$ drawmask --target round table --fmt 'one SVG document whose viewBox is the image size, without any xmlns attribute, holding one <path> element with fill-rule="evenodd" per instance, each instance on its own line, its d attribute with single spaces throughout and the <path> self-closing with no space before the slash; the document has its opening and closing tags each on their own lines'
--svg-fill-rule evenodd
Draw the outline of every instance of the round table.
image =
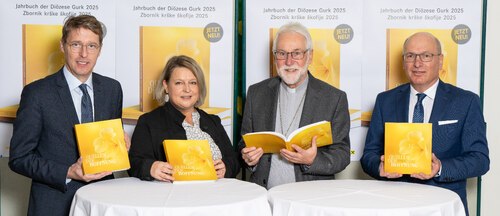
<svg viewBox="0 0 500 216">
<path fill-rule="evenodd" d="M 171 183 L 152 181 L 142 181 L 136 178 L 120 178 L 89 184 L 79 189 L 74 196 L 70 212 L 70 215 L 77 216 L 106 216 L 165 215 L 173 215 L 177 216 L 190 215 L 239 215 L 244 216 L 267 215 L 271 215 L 271 211 L 268 202 L 266 189 L 255 184 L 234 179 L 220 179 L 216 181 L 200 182 Z"/>
<path fill-rule="evenodd" d="M 268 197 L 274 216 L 295 216 L 304 215 L 313 216 L 317 215 L 340 216 L 452 216 L 465 216 L 465 211 L 459 196 L 455 192 L 438 187 L 411 183 L 368 180 L 330 180 L 326 181 L 313 181 L 293 183 L 277 186 L 269 190 Z"/>
</svg>

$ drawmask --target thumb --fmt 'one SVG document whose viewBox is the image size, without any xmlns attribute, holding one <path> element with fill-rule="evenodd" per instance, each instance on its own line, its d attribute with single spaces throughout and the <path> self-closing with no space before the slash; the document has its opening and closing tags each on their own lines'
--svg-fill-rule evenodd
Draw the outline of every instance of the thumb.
<svg viewBox="0 0 500 216">
<path fill-rule="evenodd" d="M 316 139 L 317 141 L 317 136 L 315 136 L 312 138 L 311 147 L 312 148 L 317 148 Z"/>
<path fill-rule="evenodd" d="M 292 144 L 291 146 L 295 151 L 299 153 L 303 151 L 305 150 L 303 149 L 299 146 L 295 144 Z"/>
</svg>

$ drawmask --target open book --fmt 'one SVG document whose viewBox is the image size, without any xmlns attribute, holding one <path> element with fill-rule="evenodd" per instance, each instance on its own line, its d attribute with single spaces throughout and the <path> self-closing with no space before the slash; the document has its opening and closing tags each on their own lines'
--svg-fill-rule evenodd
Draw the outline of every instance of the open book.
<svg viewBox="0 0 500 216">
<path fill-rule="evenodd" d="M 432 123 L 385 123 L 384 171 L 389 173 L 412 174 L 422 172 L 426 174 L 431 174 L 432 144 Z"/>
<path fill-rule="evenodd" d="M 307 149 L 311 147 L 312 138 L 317 135 L 316 143 L 317 147 L 329 145 L 333 143 L 331 128 L 331 123 L 328 121 L 321 121 L 301 127 L 292 132 L 288 137 L 276 132 L 268 131 L 249 133 L 243 135 L 243 139 L 247 147 L 251 147 L 262 148 L 264 151 L 264 153 L 279 153 L 280 149 L 286 148 L 291 151 L 295 151 L 291 146 L 291 144 L 295 144 L 299 146 L 303 149 Z"/>
<path fill-rule="evenodd" d="M 116 171 L 129 169 L 130 165 L 124 137 L 121 119 L 112 119 L 114 120 L 109 120 L 93 122 L 75 125 L 75 130 L 78 148 L 82 161 L 82 167 L 84 174 L 93 174 L 106 171 Z"/>
<path fill-rule="evenodd" d="M 173 176 L 176 181 L 189 181 L 212 180 L 216 180 L 217 178 L 211 151 L 208 140 L 164 140 L 163 144 L 167 159 L 168 162 L 173 166 L 174 170 Z"/>
</svg>

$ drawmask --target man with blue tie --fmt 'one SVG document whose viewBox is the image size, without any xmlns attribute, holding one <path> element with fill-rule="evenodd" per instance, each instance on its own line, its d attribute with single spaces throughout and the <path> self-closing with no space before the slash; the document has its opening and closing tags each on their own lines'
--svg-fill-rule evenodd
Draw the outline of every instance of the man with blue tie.
<svg viewBox="0 0 500 216">
<path fill-rule="evenodd" d="M 460 196 L 467 213 L 466 186 L 467 178 L 476 177 L 485 174 L 489 169 L 489 152 L 486 137 L 486 125 L 483 116 L 479 97 L 473 93 L 443 82 L 439 78 L 439 72 L 443 63 L 443 56 L 440 41 L 430 33 L 424 32 L 419 32 L 412 35 L 405 41 L 403 49 L 403 65 L 410 82 L 379 94 L 377 97 L 365 143 L 361 164 L 364 171 L 371 176 L 377 179 L 404 181 L 433 185 L 449 189 L 456 192 Z M 384 171 L 384 126 L 386 122 L 409 122 L 432 123 L 433 138 L 432 143 L 432 168 L 431 174 L 416 173 L 409 175 L 403 175 L 399 173 L 388 173 Z"/>
<path fill-rule="evenodd" d="M 24 87 L 22 92 L 20 104 L 15 122 L 10 148 L 9 166 L 13 171 L 32 179 L 28 211 L 28 215 L 44 215 L 59 216 L 68 215 L 73 197 L 77 189 L 92 181 L 112 177 L 111 172 L 83 175 L 75 138 L 74 124 L 118 118 L 122 116 L 122 89 L 118 81 L 92 72 L 101 50 L 103 40 L 105 33 L 102 24 L 94 16 L 85 15 L 68 17 L 63 27 L 60 48 L 65 57 L 65 66 L 55 73 Z"/>
</svg>

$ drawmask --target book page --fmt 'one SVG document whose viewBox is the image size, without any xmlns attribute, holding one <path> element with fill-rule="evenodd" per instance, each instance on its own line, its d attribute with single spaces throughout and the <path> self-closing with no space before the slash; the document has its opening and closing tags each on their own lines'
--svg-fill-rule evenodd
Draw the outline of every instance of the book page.
<svg viewBox="0 0 500 216">
<path fill-rule="evenodd" d="M 243 137 L 246 147 L 251 147 L 262 148 L 264 151 L 264 153 L 278 153 L 281 149 L 285 148 L 285 138 L 282 134 L 274 132 L 256 132 L 254 133 L 250 133 L 243 135 Z"/>
<path fill-rule="evenodd" d="M 314 123 L 300 128 L 291 133 L 289 137 L 290 140 L 287 143 L 287 149 L 291 151 L 296 151 L 292 149 L 291 144 L 295 144 L 303 149 L 307 149 L 311 147 L 313 137 L 317 135 L 316 143 L 317 147 L 328 145 L 333 143 L 331 128 L 331 123 L 328 121 L 322 121 L 320 122 Z"/>
</svg>

